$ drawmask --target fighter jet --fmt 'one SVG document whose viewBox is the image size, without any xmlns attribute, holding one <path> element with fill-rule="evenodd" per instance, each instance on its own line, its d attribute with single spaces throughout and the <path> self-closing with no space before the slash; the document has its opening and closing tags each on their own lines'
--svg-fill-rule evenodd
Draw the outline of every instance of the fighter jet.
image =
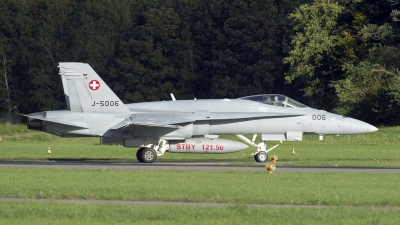
<svg viewBox="0 0 400 225">
<path fill-rule="evenodd" d="M 140 148 L 136 154 L 138 161 L 145 163 L 151 163 L 167 152 L 180 153 L 229 153 L 249 148 L 242 142 L 217 138 L 222 134 L 235 134 L 249 144 L 257 147 L 257 151 L 253 153 L 256 162 L 265 162 L 268 158 L 267 152 L 276 147 L 266 150 L 265 141 L 302 141 L 303 133 L 313 133 L 321 135 L 330 134 L 336 135 L 349 134 L 359 134 L 377 131 L 377 128 L 367 123 L 354 119 L 309 107 L 281 94 L 261 94 L 233 99 L 181 100 L 161 101 L 140 103 L 124 104 L 92 68 L 89 64 L 74 62 L 59 62 L 59 72 L 63 85 L 68 110 L 47 111 L 28 114 L 27 129 L 38 130 L 64 137 L 100 137 L 102 144 L 115 143 L 128 147 Z M 246 134 L 261 134 L 261 143 L 257 144 L 242 135 Z"/>
</svg>

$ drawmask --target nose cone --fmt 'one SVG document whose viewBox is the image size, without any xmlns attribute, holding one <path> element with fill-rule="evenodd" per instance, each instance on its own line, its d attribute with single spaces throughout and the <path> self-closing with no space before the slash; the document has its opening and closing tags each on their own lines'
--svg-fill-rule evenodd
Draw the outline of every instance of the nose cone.
<svg viewBox="0 0 400 225">
<path fill-rule="evenodd" d="M 378 130 L 376 127 L 362 121 L 351 118 L 344 118 L 343 121 L 343 134 L 358 134 L 374 132 Z"/>
</svg>

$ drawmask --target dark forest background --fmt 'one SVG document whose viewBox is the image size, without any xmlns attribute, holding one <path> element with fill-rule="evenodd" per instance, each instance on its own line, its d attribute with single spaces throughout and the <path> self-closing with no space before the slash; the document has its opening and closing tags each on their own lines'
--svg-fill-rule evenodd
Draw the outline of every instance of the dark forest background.
<svg viewBox="0 0 400 225">
<path fill-rule="evenodd" d="M 281 93 L 313 107 L 351 116 L 376 125 L 400 125 L 400 51 L 399 42 L 400 0 L 257 0 L 170 0 L 160 1 L 138 0 L 1 0 L 0 7 L 0 111 L 26 113 L 47 110 L 66 109 L 65 101 L 57 66 L 59 62 L 88 62 L 125 103 L 164 100 L 170 100 L 169 93 L 174 93 L 177 99 L 232 98 L 265 93 Z"/>
</svg>

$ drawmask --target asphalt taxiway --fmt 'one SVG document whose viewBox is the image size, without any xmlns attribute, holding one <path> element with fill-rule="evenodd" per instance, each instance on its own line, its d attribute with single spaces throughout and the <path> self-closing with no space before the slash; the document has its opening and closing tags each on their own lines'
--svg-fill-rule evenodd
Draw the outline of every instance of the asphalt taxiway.
<svg viewBox="0 0 400 225">
<path fill-rule="evenodd" d="M 95 170 L 93 169 L 110 170 L 143 170 L 178 171 L 200 172 L 231 171 L 254 172 L 267 172 L 265 168 L 265 164 L 250 166 L 242 166 L 230 165 L 233 163 L 225 162 L 157 162 L 150 164 L 135 162 L 127 162 L 93 161 L 89 160 L 79 161 L 67 161 L 50 160 L 46 161 L 0 161 L 0 168 L 38 168 L 53 169 L 57 168 L 74 169 L 88 169 Z M 309 166 L 305 167 L 301 166 L 277 166 L 275 173 L 284 172 L 302 172 L 315 173 L 326 172 L 349 173 L 385 173 L 400 174 L 400 168 L 378 167 L 313 167 Z"/>
</svg>

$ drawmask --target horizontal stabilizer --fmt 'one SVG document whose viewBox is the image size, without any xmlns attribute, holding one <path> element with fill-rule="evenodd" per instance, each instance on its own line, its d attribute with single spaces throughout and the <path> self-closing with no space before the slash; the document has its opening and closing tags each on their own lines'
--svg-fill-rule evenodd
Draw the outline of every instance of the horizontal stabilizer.
<svg viewBox="0 0 400 225">
<path fill-rule="evenodd" d="M 87 125 L 80 123 L 76 123 L 62 120 L 54 119 L 45 118 L 39 117 L 29 115 L 19 114 L 21 115 L 29 118 L 30 119 L 35 119 L 43 121 L 51 122 L 61 124 L 75 127 L 79 128 L 88 129 Z"/>
</svg>

